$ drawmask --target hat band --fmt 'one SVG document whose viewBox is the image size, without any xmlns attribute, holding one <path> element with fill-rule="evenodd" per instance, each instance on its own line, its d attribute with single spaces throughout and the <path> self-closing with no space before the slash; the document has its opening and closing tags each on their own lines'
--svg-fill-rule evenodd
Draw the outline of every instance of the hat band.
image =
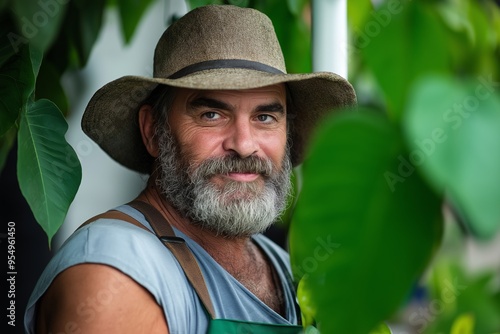
<svg viewBox="0 0 500 334">
<path fill-rule="evenodd" d="M 213 60 L 205 61 L 197 63 L 187 66 L 176 72 L 168 77 L 170 79 L 177 79 L 186 76 L 195 72 L 214 69 L 236 68 L 245 69 L 249 69 L 264 72 L 275 74 L 286 74 L 278 69 L 268 65 L 258 62 L 240 59 L 221 59 L 219 60 Z"/>
</svg>

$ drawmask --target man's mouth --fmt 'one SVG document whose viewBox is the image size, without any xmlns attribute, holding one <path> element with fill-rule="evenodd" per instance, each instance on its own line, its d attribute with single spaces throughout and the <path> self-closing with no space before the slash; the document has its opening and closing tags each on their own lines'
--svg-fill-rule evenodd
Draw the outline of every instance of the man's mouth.
<svg viewBox="0 0 500 334">
<path fill-rule="evenodd" d="M 245 172 L 231 172 L 224 175 L 224 176 L 235 181 L 244 182 L 251 182 L 256 180 L 261 174 L 257 173 Z"/>
</svg>

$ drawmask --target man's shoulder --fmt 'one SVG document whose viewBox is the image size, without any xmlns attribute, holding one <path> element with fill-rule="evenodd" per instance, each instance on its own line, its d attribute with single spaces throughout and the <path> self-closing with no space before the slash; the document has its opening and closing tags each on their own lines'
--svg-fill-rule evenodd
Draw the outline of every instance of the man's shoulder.
<svg viewBox="0 0 500 334">
<path fill-rule="evenodd" d="M 148 291 L 132 279 L 123 273 L 111 267 L 92 263 L 87 263 L 74 266 L 69 268 L 57 276 L 40 301 L 37 327 L 40 332 L 66 330 L 69 319 L 80 331 L 94 332 L 112 329 L 121 332 L 151 332 L 151 330 L 165 332 L 166 326 L 162 310 Z M 117 318 L 123 319 L 118 322 L 111 321 Z"/>
<path fill-rule="evenodd" d="M 173 255 L 166 248 L 154 233 L 147 229 L 147 224 L 140 226 L 135 225 L 128 221 L 114 217 L 100 217 L 76 230 L 65 242 L 55 255 L 62 259 L 71 258 L 75 261 L 102 263 L 112 265 L 122 265 L 146 267 L 150 264 L 152 270 L 158 266 L 154 263 L 160 258 L 164 263 L 175 262 Z M 143 218 L 132 215 L 140 224 L 144 224 Z"/>
</svg>

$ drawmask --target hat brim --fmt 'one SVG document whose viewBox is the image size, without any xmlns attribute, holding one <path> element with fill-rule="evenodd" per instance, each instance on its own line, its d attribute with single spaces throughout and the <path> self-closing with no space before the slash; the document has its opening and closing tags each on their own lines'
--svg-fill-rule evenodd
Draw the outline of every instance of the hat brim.
<svg viewBox="0 0 500 334">
<path fill-rule="evenodd" d="M 141 173 L 151 173 L 152 158 L 147 152 L 143 144 L 138 124 L 138 108 L 158 84 L 174 87 L 207 90 L 226 90 L 258 88 L 286 82 L 293 104 L 287 108 L 293 113 L 291 131 L 291 156 L 294 167 L 303 161 L 308 142 L 319 120 L 326 114 L 334 110 L 355 105 L 356 97 L 354 90 L 347 80 L 333 73 L 323 72 L 304 74 L 273 74 L 254 70 L 225 68 L 200 71 L 177 79 L 151 78 L 136 76 L 126 76 L 113 81 L 104 86 L 95 93 L 87 106 L 82 121 L 82 129 L 91 138 L 112 158 L 124 166 Z"/>
</svg>

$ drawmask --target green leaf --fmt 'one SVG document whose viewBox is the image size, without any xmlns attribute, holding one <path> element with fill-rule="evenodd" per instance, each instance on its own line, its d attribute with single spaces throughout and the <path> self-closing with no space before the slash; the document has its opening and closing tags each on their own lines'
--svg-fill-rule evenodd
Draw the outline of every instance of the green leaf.
<svg viewBox="0 0 500 334">
<path fill-rule="evenodd" d="M 47 59 L 44 60 L 37 79 L 36 86 L 36 93 L 37 99 L 47 99 L 51 101 L 57 105 L 64 115 L 68 114 L 69 107 L 67 98 L 64 90 L 61 84 L 61 74 L 53 64 L 52 62 Z"/>
<path fill-rule="evenodd" d="M 368 22 L 369 14 L 375 14 L 373 6 L 371 0 L 359 0 L 357 1 L 348 1 L 347 3 L 348 9 L 347 7 L 348 13 L 348 21 L 349 25 L 354 31 L 358 31 L 363 30 L 363 26 Z"/>
<path fill-rule="evenodd" d="M 146 9 L 150 4 L 152 0 L 118 0 L 118 3 L 122 29 L 126 43 L 129 43 L 131 41 L 133 34 L 143 15 Z"/>
<path fill-rule="evenodd" d="M 102 26 L 103 13 L 105 9 L 106 1 L 98 0 L 87 1 L 79 0 L 73 2 L 68 9 L 68 15 L 70 18 L 68 32 L 68 36 L 71 42 L 74 43 L 79 59 L 79 65 L 83 68 L 86 64 Z"/>
<path fill-rule="evenodd" d="M 304 327 L 313 326 L 315 323 L 315 317 L 317 313 L 317 308 L 314 302 L 311 298 L 311 292 L 308 290 L 309 286 L 306 286 L 305 279 L 300 279 L 297 290 L 297 294 L 298 302 L 301 308 L 302 323 Z M 292 259 L 292 266 L 294 261 Z"/>
<path fill-rule="evenodd" d="M 407 115 L 404 120 L 405 134 L 412 151 L 410 155 L 413 164 L 418 166 L 438 191 L 448 193 L 454 203 L 465 216 L 465 220 L 476 235 L 483 238 L 491 237 L 500 228 L 500 151 L 497 146 L 500 141 L 500 97 L 496 91 L 500 85 L 495 79 L 490 77 L 480 77 L 474 82 L 462 83 L 453 78 L 433 77 L 423 80 L 415 87 L 408 106 Z"/>
<path fill-rule="evenodd" d="M 475 319 L 473 315 L 471 314 L 466 313 L 459 316 L 455 321 L 452 326 L 451 333 L 449 334 L 474 334 L 474 327 Z"/>
<path fill-rule="evenodd" d="M 319 332 L 336 333 L 365 334 L 390 316 L 401 304 L 424 269 L 440 240 L 442 232 L 441 201 L 414 171 L 408 171 L 402 159 L 405 155 L 401 133 L 384 117 L 373 112 L 344 113 L 324 121 L 313 144 L 310 156 L 303 164 L 304 184 L 297 205 L 290 232 L 290 251 L 294 276 L 302 279 L 298 298 L 306 317 L 317 319 Z"/>
<path fill-rule="evenodd" d="M 18 137 L 18 156 L 17 171 L 20 188 L 30 207 L 36 219 L 48 236 L 49 244 L 53 236 L 62 224 L 72 201 L 78 189 L 81 179 L 81 166 L 75 151 L 66 141 L 64 136 L 68 126 L 63 116 L 55 104 L 47 100 L 40 100 L 28 106 L 27 110 L 22 113 Z"/>
<path fill-rule="evenodd" d="M 0 137 L 4 134 L 13 126 L 17 119 L 22 108 L 26 105 L 28 98 L 33 93 L 35 82 L 35 74 L 32 64 L 39 64 L 42 56 L 38 53 L 30 53 L 30 47 L 26 44 L 22 44 L 19 49 L 19 52 L 15 53 L 6 38 L 1 38 L 0 50 L 5 51 L 7 55 L 10 51 L 10 56 L 3 58 L 0 67 L 0 96 L 2 96 L 0 104 Z"/>
<path fill-rule="evenodd" d="M 73 68 L 82 68 L 86 65 L 91 53 L 93 47 L 98 37 L 102 24 L 103 13 L 108 2 L 100 0 L 92 0 L 86 1 L 80 0 L 70 1 L 67 8 L 65 17 L 61 27 L 61 32 L 57 39 L 48 51 L 46 55 L 45 60 L 50 62 L 54 70 L 61 74 L 65 72 L 68 67 Z M 52 97 L 48 98 L 56 103 L 64 98 L 60 95 L 56 101 Z M 43 96 L 50 96 L 44 92 Z M 64 109 L 64 105 L 58 105 Z"/>
<path fill-rule="evenodd" d="M 305 327 L 305 328 L 303 332 L 305 334 L 320 334 L 320 332 L 313 326 L 309 326 Z"/>
<path fill-rule="evenodd" d="M 392 334 L 392 333 L 389 327 L 384 323 L 380 323 L 375 329 L 371 330 L 369 334 Z"/>
<path fill-rule="evenodd" d="M 30 58 L 34 77 L 37 78 L 42 62 L 43 56 L 43 52 L 42 52 L 38 49 L 30 47 Z"/>
<path fill-rule="evenodd" d="M 442 73 L 448 71 L 448 55 L 446 47 L 443 27 L 427 5 L 418 1 L 406 2 L 400 2 L 398 6 L 393 6 L 394 1 L 387 1 L 386 5 L 375 12 L 365 25 L 358 38 L 358 46 L 362 48 L 363 57 L 366 63 L 375 76 L 386 98 L 388 111 L 392 118 L 400 119 L 410 87 L 417 78 L 426 73 Z"/>
<path fill-rule="evenodd" d="M 58 35 L 60 26 L 64 17 L 65 12 L 68 1 L 43 1 L 21 0 L 16 0 L 12 2 L 11 8 L 14 14 L 19 31 L 22 33 L 23 37 L 27 39 L 33 47 L 43 52 L 48 49 Z"/>
<path fill-rule="evenodd" d="M 450 32 L 447 41 L 453 61 L 456 72 L 470 75 L 489 74 L 494 72 L 497 67 L 498 57 L 494 55 L 494 50 L 497 46 L 497 34 L 495 30 L 495 14 L 496 6 L 488 6 L 488 2 L 481 3 L 465 0 L 456 0 L 452 2 L 448 1 L 438 2 L 435 9 Z"/>
</svg>

